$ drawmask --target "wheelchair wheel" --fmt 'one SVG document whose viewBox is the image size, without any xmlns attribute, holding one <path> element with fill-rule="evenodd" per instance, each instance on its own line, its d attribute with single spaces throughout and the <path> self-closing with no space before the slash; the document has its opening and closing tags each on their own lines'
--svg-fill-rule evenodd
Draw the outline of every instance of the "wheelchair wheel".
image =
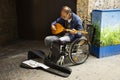
<svg viewBox="0 0 120 80">
<path fill-rule="evenodd" d="M 89 44 L 86 38 L 84 36 L 83 38 L 77 39 L 71 44 L 69 51 L 69 57 L 71 62 L 76 65 L 78 64 L 82 64 L 83 63 L 88 59 L 89 53 Z"/>
</svg>

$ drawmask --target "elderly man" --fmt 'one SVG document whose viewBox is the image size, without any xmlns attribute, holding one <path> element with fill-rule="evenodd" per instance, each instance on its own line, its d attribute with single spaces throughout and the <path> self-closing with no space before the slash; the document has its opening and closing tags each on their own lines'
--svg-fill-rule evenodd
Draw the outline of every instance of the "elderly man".
<svg viewBox="0 0 120 80">
<path fill-rule="evenodd" d="M 67 7 L 69 6 L 64 6 L 61 11 L 61 17 L 56 20 L 57 21 L 52 22 L 51 26 L 52 30 L 56 30 L 55 24 L 58 23 L 59 23 L 65 27 L 66 28 L 71 29 L 71 31 L 65 33 L 61 36 L 59 36 L 59 40 L 62 42 L 69 42 L 76 38 L 77 38 L 81 37 L 81 33 L 79 32 L 77 33 L 73 30 L 82 30 L 83 29 L 82 24 L 82 22 L 79 16 L 78 16 L 74 13 L 72 12 L 71 8 Z M 58 36 L 54 36 L 56 35 L 52 36 L 47 36 L 45 39 L 45 43 L 46 45 L 50 45 L 50 47 L 53 42 L 58 40 Z"/>
<path fill-rule="evenodd" d="M 75 32 L 75 30 L 82 30 L 83 29 L 82 24 L 82 22 L 79 16 L 78 16 L 74 13 L 72 11 L 70 7 L 66 6 L 64 6 L 61 11 L 61 17 L 56 20 L 57 21 L 52 22 L 51 27 L 52 30 L 56 30 L 56 25 L 55 27 L 56 23 L 59 23 L 63 26 L 68 29 L 72 29 L 68 32 L 64 32 L 61 36 L 52 35 L 54 36 L 47 36 L 45 39 L 45 43 L 47 46 L 51 46 L 51 48 L 53 51 L 57 51 L 60 49 L 54 49 L 58 47 L 54 47 L 53 49 L 54 43 L 55 41 L 55 43 L 59 43 L 63 42 L 61 43 L 69 42 L 75 39 L 76 38 L 80 38 L 81 37 L 81 33 L 79 32 Z M 54 52 L 57 53 L 59 52 Z"/>
</svg>

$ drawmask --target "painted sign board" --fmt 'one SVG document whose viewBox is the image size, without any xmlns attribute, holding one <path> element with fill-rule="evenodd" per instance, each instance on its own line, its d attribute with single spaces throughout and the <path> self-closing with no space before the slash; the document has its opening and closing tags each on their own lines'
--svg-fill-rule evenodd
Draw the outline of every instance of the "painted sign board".
<svg viewBox="0 0 120 80">
<path fill-rule="evenodd" d="M 95 30 L 95 33 L 91 49 L 91 53 L 94 55 L 99 58 L 103 57 L 110 56 L 118 54 L 120 54 L 120 9 L 108 9 L 106 10 L 93 10 L 92 15 L 92 23 Z"/>
</svg>

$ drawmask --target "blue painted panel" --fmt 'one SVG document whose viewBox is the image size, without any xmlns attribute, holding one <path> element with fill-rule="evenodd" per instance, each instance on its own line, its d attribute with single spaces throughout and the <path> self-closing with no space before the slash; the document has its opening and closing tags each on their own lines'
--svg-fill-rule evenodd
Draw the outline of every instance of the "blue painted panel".
<svg viewBox="0 0 120 80">
<path fill-rule="evenodd" d="M 93 45 L 91 51 L 93 54 L 94 55 L 97 57 L 104 57 L 108 56 L 112 55 L 111 56 L 116 54 L 120 54 L 120 46 L 117 45 L 120 45 L 120 9 L 109 9 L 107 10 L 93 10 L 92 15 L 92 24 L 93 24 L 95 29 L 95 33 L 92 45 Z"/>
<path fill-rule="evenodd" d="M 93 55 L 99 58 L 110 56 L 120 54 L 120 45 L 116 45 L 114 46 L 107 46 L 103 47 L 91 46 L 92 50 L 91 48 L 92 51 L 91 51 Z"/>
</svg>

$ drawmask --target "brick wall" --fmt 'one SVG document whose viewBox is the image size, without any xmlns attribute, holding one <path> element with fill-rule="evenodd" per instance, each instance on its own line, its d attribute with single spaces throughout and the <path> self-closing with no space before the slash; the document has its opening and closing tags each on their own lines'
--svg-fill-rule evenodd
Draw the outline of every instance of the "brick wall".
<svg viewBox="0 0 120 80">
<path fill-rule="evenodd" d="M 82 16 L 86 16 L 90 19 L 91 16 L 90 15 L 93 9 L 109 9 L 120 8 L 120 0 L 78 0 L 77 3 L 77 11 L 78 15 L 84 17 Z"/>
<path fill-rule="evenodd" d="M 17 24 L 16 9 L 16 0 L 0 0 L 0 45 L 12 40 L 16 38 L 17 36 Z"/>
</svg>

